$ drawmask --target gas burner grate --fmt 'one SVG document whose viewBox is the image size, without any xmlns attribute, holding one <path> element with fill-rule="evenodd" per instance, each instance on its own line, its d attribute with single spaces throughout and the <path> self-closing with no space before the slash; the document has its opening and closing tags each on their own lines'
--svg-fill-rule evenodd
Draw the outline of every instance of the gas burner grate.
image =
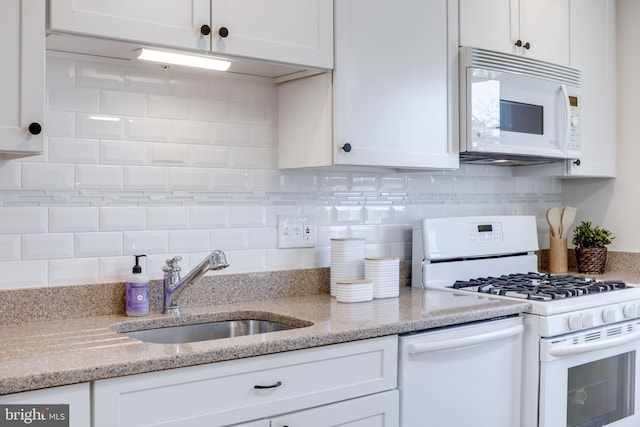
<svg viewBox="0 0 640 427">
<path fill-rule="evenodd" d="M 601 280 L 568 274 L 564 275 L 558 275 L 530 272 L 529 273 L 504 275 L 497 277 L 489 277 L 473 279 L 466 281 L 456 281 L 452 287 L 456 289 L 477 288 L 478 292 L 483 293 L 545 301 L 569 298 L 627 288 L 625 282 L 618 280 Z"/>
</svg>

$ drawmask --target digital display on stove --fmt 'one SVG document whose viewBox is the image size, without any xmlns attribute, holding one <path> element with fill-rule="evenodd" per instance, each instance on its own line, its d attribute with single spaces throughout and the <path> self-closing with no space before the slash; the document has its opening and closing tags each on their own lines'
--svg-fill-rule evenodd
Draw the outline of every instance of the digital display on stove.
<svg viewBox="0 0 640 427">
<path fill-rule="evenodd" d="M 493 230 L 493 228 L 491 224 L 481 225 L 483 224 L 479 225 L 478 226 L 478 232 L 482 233 L 487 232 L 492 232 Z"/>
</svg>

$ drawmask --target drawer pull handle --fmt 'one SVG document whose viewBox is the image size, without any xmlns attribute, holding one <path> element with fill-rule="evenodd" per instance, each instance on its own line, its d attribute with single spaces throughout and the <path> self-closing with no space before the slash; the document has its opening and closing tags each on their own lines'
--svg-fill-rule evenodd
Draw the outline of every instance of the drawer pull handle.
<svg viewBox="0 0 640 427">
<path fill-rule="evenodd" d="M 266 389 L 277 388 L 281 386 L 283 382 L 279 381 L 274 384 L 270 385 L 254 385 L 254 389 Z"/>
</svg>

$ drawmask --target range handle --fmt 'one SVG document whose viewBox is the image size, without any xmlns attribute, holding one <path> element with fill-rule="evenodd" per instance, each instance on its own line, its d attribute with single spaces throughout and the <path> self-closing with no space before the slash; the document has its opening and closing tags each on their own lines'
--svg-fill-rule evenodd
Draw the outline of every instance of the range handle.
<svg viewBox="0 0 640 427">
<path fill-rule="evenodd" d="M 456 339 L 445 340 L 441 341 L 415 344 L 415 343 L 407 345 L 408 353 L 414 355 L 423 353 L 448 350 L 468 347 L 502 339 L 522 334 L 524 328 L 521 324 L 510 328 L 484 334 Z"/>
<path fill-rule="evenodd" d="M 568 356 L 590 352 L 614 347 L 620 345 L 636 340 L 640 339 L 640 330 L 613 338 L 584 344 L 572 344 L 553 347 L 549 349 L 549 354 L 552 356 L 559 357 Z"/>
</svg>

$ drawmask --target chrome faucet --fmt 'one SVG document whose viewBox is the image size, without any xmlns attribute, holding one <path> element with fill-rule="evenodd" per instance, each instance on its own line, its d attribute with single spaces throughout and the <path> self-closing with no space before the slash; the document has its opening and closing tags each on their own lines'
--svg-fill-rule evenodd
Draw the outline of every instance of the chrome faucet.
<svg viewBox="0 0 640 427">
<path fill-rule="evenodd" d="M 164 314 L 176 315 L 180 314 L 179 306 L 177 300 L 182 292 L 189 284 L 198 279 L 210 270 L 218 270 L 223 269 L 229 266 L 223 251 L 215 250 L 208 255 L 205 259 L 194 268 L 181 280 L 180 275 L 181 268 L 177 263 L 183 259 L 178 256 L 166 260 L 166 265 L 162 269 L 164 273 Z"/>
</svg>

